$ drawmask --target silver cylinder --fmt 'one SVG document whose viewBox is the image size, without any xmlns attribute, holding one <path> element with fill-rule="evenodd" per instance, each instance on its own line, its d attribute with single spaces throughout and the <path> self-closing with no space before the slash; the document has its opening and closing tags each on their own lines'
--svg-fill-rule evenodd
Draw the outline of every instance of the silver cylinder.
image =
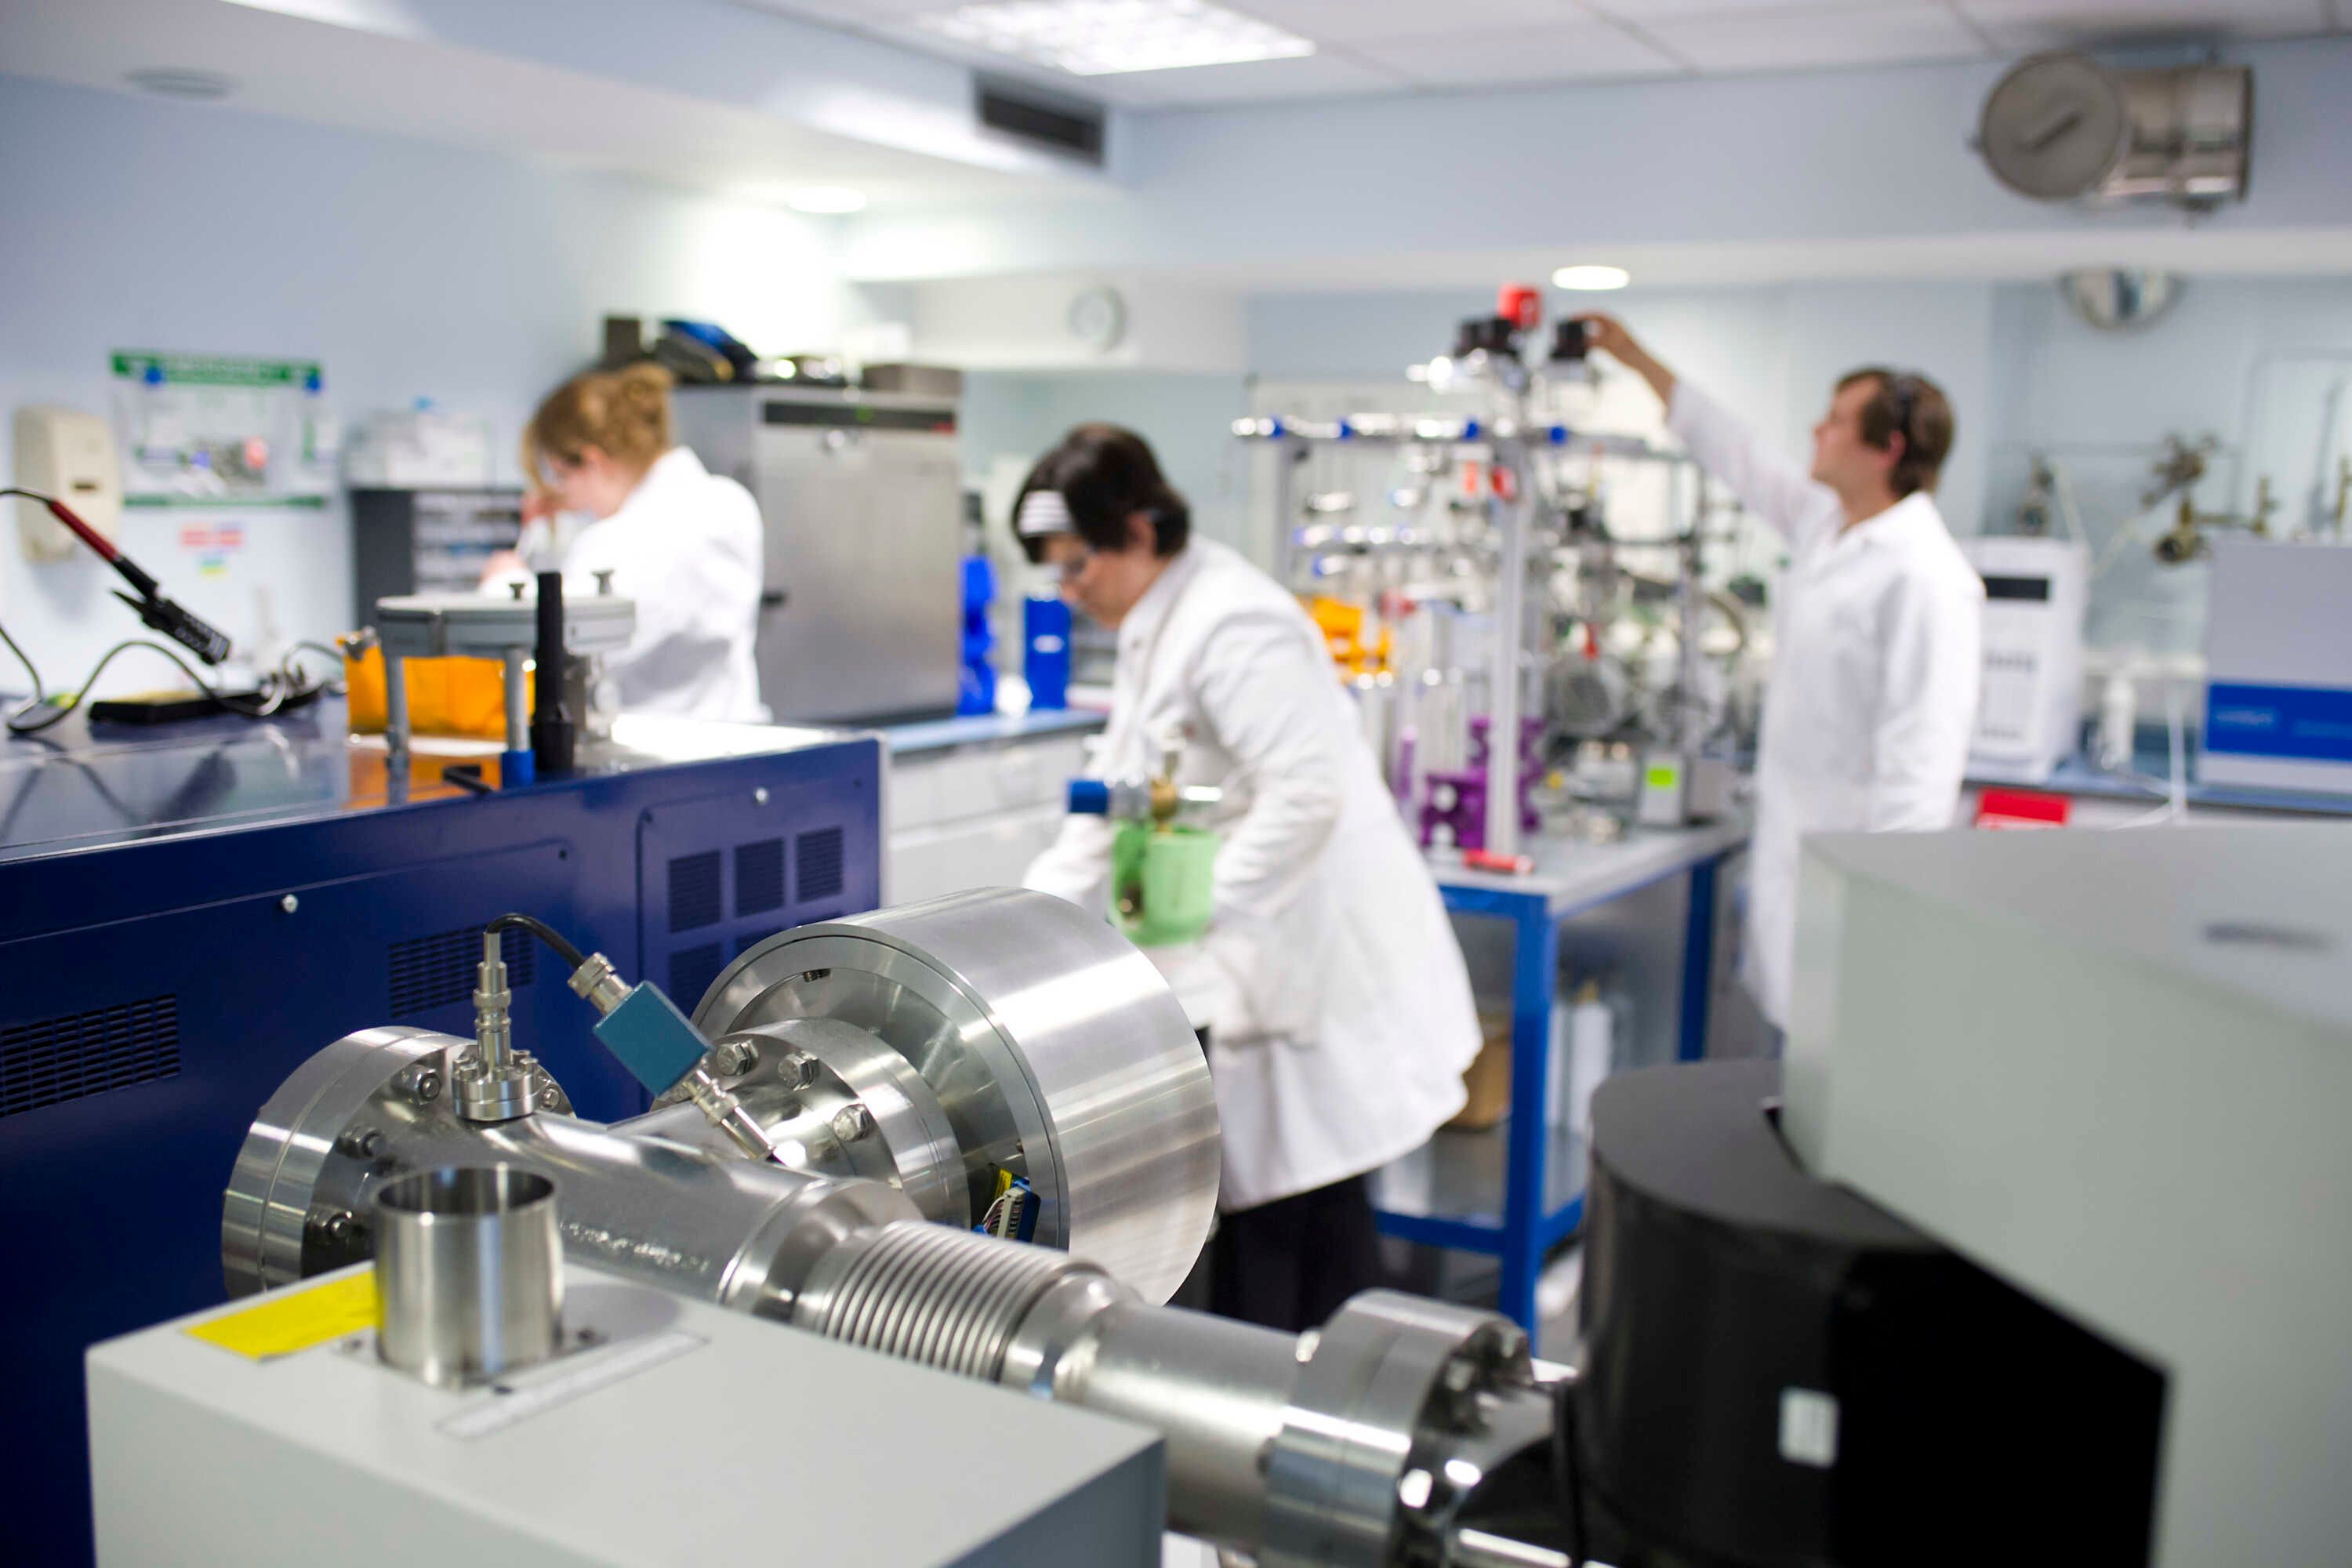
<svg viewBox="0 0 2352 1568">
<path fill-rule="evenodd" d="M 544 1360 L 555 1352 L 561 1335 L 562 1272 L 554 1184 L 547 1177 L 504 1164 L 445 1167 L 405 1174 L 385 1184 L 375 1196 L 375 1279 L 381 1315 L 378 1351 L 383 1361 L 436 1385 L 460 1386 Z"/>
<path fill-rule="evenodd" d="M 972 1378 L 998 1380 L 1014 1337 L 1033 1307 L 1058 1281 L 1075 1273 L 1094 1273 L 1092 1268 L 1065 1254 L 907 1220 L 845 1238 L 818 1264 L 795 1303 L 792 1321 L 815 1332 Z"/>
<path fill-rule="evenodd" d="M 1180 1310 L 1129 1304 L 1111 1306 L 1096 1316 L 1089 1337 L 1059 1361 L 1053 1377 L 1055 1400 L 1118 1416 L 1160 1430 L 1167 1442 L 1169 1527 L 1213 1542 L 1253 1543 L 1263 1538 L 1267 1501 L 1262 1458 L 1280 1434 L 1297 1369 L 1297 1336 Z"/>
<path fill-rule="evenodd" d="M 1048 894 L 992 888 L 795 929 L 751 950 L 722 973 L 696 1009 L 695 1023 L 712 1039 L 796 1020 L 828 1020 L 866 1031 L 907 1060 L 938 1103 L 950 1145 L 963 1152 L 971 1213 L 985 1212 L 991 1178 L 1001 1170 L 1026 1178 L 1038 1202 L 1034 1240 L 1094 1262 L 1150 1300 L 1164 1300 L 1185 1277 L 1206 1238 L 1214 1209 L 1221 1158 L 1216 1106 L 1203 1053 L 1181 1005 L 1150 962 L 1100 919 Z"/>
</svg>

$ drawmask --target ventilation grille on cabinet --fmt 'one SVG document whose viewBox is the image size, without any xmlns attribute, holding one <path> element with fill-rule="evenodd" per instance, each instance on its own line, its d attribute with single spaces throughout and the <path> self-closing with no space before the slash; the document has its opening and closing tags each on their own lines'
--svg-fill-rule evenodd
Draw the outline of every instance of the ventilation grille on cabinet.
<svg viewBox="0 0 2352 1568">
<path fill-rule="evenodd" d="M 810 900 L 835 897 L 844 889 L 845 838 L 842 827 L 834 826 L 798 835 L 794 847 L 796 865 L 795 901 L 803 903 Z"/>
<path fill-rule="evenodd" d="M 392 943 L 388 951 L 389 1016 L 398 1020 L 472 997 L 481 952 L 481 926 L 476 925 Z M 500 948 L 510 990 L 534 983 L 537 945 L 521 931 L 510 930 L 500 932 Z"/>
<path fill-rule="evenodd" d="M 691 1014 L 724 966 L 727 956 L 722 943 L 713 942 L 675 952 L 670 957 L 667 990 L 680 1008 Z"/>
<path fill-rule="evenodd" d="M 782 910 L 784 902 L 784 845 L 781 838 L 740 846 L 735 851 L 736 896 L 735 911 L 739 918 Z"/>
<path fill-rule="evenodd" d="M 719 922 L 722 912 L 721 880 L 721 857 L 718 850 L 676 858 L 668 863 L 668 931 L 673 933 L 694 930 Z"/>
<path fill-rule="evenodd" d="M 180 1064 L 175 996 L 166 995 L 0 1028 L 0 1119 L 179 1074 Z"/>
</svg>

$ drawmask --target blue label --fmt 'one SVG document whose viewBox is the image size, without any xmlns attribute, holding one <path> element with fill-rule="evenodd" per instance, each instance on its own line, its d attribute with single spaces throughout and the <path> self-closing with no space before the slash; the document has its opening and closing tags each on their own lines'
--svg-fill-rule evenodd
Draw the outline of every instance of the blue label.
<svg viewBox="0 0 2352 1568">
<path fill-rule="evenodd" d="M 2210 752 L 2247 756 L 2352 763 L 2352 689 L 2216 682 L 2209 686 L 2203 748 Z"/>
</svg>

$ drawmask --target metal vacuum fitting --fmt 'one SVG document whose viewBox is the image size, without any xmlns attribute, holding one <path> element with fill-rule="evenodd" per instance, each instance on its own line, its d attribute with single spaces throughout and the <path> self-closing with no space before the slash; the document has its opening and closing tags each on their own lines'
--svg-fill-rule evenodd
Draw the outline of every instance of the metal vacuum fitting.
<svg viewBox="0 0 2352 1568">
<path fill-rule="evenodd" d="M 473 1051 L 458 1053 L 450 1063 L 450 1079 L 458 1114 L 471 1123 L 496 1123 L 520 1119 L 542 1107 L 567 1113 L 571 1103 L 531 1055 L 511 1049 L 510 994 L 498 931 L 485 931 L 475 992 L 476 1029 Z"/>
</svg>

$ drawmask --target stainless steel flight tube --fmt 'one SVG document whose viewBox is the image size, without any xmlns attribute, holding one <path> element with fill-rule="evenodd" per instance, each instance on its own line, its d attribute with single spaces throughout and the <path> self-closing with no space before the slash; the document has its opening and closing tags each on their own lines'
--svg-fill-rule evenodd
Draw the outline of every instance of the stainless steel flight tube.
<svg viewBox="0 0 2352 1568">
<path fill-rule="evenodd" d="M 554 1181 L 562 1192 L 558 1215 L 564 1250 L 572 1259 L 721 1304 L 781 1316 L 809 1264 L 844 1234 L 919 1214 L 908 1199 L 882 1183 L 836 1181 L 654 1139 L 629 1137 L 593 1123 L 544 1111 L 500 1124 L 469 1124 L 457 1115 L 447 1089 L 450 1060 L 466 1041 L 396 1026 L 351 1035 L 308 1061 L 264 1108 L 241 1150 L 225 1201 L 224 1274 L 231 1294 L 246 1294 L 368 1258 L 374 1248 L 370 1219 L 377 1192 L 407 1173 L 496 1163 Z"/>
<path fill-rule="evenodd" d="M 406 1026 L 365 1030 L 333 1043 L 299 1068 L 261 1110 L 238 1155 L 223 1208 L 223 1266 L 232 1293 L 244 1294 L 363 1260 L 388 1244 L 395 1273 L 407 1241 L 380 1228 L 407 1223 L 404 1180 L 453 1166 L 498 1166 L 516 1191 L 551 1182 L 567 1259 L 898 1357 L 1143 1425 L 1166 1437 L 1170 1521 L 1181 1531 L 1251 1549 L 1262 1568 L 1444 1562 L 1450 1532 L 1475 1528 L 1485 1479 L 1545 1454 L 1553 1399 L 1519 1330 L 1495 1315 L 1374 1290 L 1354 1299 L 1318 1331 L 1294 1336 L 1157 1306 L 1198 1255 L 1215 1198 L 1214 1103 L 1192 1030 L 1150 963 L 1075 907 L 1029 894 L 982 893 L 801 929 L 756 948 L 715 984 L 696 1020 L 711 1047 L 702 1063 L 778 1142 L 779 1160 L 749 1158 L 686 1107 L 606 1127 L 562 1114 L 553 1084 L 498 1119 L 467 1114 L 457 1076 L 477 1043 Z M 1017 1177 L 1034 1205 L 1035 1246 L 973 1232 L 989 1195 Z M 824 1172 L 781 1163 L 784 1145 Z"/>
</svg>

